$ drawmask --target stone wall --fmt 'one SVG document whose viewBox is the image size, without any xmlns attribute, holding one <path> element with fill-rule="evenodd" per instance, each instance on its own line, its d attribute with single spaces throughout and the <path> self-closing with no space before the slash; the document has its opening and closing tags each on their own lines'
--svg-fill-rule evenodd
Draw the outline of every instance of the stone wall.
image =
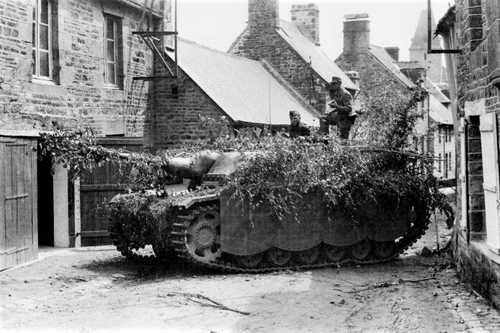
<svg viewBox="0 0 500 333">
<path fill-rule="evenodd" d="M 240 37 L 239 41 L 231 48 L 230 53 L 256 60 L 264 59 L 288 82 L 292 85 L 295 90 L 320 113 L 325 113 L 327 91 L 324 86 L 326 82 L 318 75 L 312 69 L 300 56 L 277 32 L 253 31 L 247 29 Z"/>
<path fill-rule="evenodd" d="M 490 113 L 496 113 L 497 129 L 500 122 L 500 108 L 499 87 L 494 82 L 493 70 L 499 66 L 497 60 L 500 56 L 500 48 L 498 44 L 500 5 L 498 1 L 480 0 L 456 0 L 456 19 L 454 23 L 457 36 L 457 47 L 463 52 L 455 56 L 457 67 L 457 89 L 459 113 L 467 124 L 467 152 L 465 163 L 458 163 L 459 174 L 466 168 L 467 180 L 467 192 L 463 192 L 463 186 L 458 186 L 457 215 L 455 232 L 454 253 L 459 275 L 475 289 L 498 307 L 500 306 L 500 258 L 492 252 L 484 238 L 488 239 L 488 233 L 495 230 L 488 230 L 488 226 L 494 226 L 499 221 L 489 221 L 485 219 L 485 210 L 497 208 L 485 206 L 483 185 L 484 163 L 487 159 L 481 152 L 482 143 L 480 135 L 480 117 Z M 468 204 L 468 210 L 462 206 Z M 458 156 L 457 161 L 464 161 Z M 500 151 L 498 144 L 500 137 L 496 149 Z"/>
<path fill-rule="evenodd" d="M 458 228 L 455 228 L 453 243 L 453 254 L 457 267 L 457 271 L 460 277 L 464 280 L 474 289 L 489 300 L 496 308 L 500 308 L 500 265 L 499 261 L 500 257 L 491 253 L 483 242 L 472 242 L 468 243 Z"/>
<path fill-rule="evenodd" d="M 335 62 L 344 71 L 357 71 L 359 74 L 360 82 L 360 98 L 363 103 L 366 103 L 371 96 L 376 96 L 382 93 L 386 93 L 396 99 L 400 96 L 410 96 L 411 93 L 408 87 L 402 82 L 390 71 L 372 55 L 368 53 L 353 55 L 342 53 Z"/>
<path fill-rule="evenodd" d="M 139 29 L 142 13 L 139 9 L 125 6 L 123 1 L 74 0 L 63 0 L 53 1 L 53 8 L 57 8 L 57 15 L 53 16 L 54 74 L 54 79 L 50 82 L 35 80 L 32 76 L 32 0 L 0 0 L 0 102 L 2 106 L 0 110 L 0 129 L 44 128 L 49 130 L 55 120 L 60 126 L 72 127 L 77 126 L 91 126 L 98 135 L 113 134 L 121 134 L 129 136 L 142 136 L 144 114 L 148 100 L 149 83 L 138 81 L 132 84 L 131 78 L 136 75 L 141 76 L 151 76 L 153 57 L 147 46 L 130 33 Z M 123 39 L 121 51 L 123 55 L 123 88 L 106 87 L 104 80 L 104 12 L 121 18 Z"/>
<path fill-rule="evenodd" d="M 215 102 L 187 75 L 179 68 L 178 73 L 178 78 L 169 78 L 156 80 L 152 92 L 153 98 L 147 114 L 145 125 L 145 145 L 147 149 L 152 150 L 181 147 L 183 145 L 196 143 L 209 137 L 211 129 L 206 124 L 199 116 L 206 117 L 216 120 L 220 120 L 225 114 Z M 156 64 L 156 71 L 157 75 L 167 75 L 164 68 Z M 175 69 L 174 62 L 169 60 L 170 67 Z"/>
<path fill-rule="evenodd" d="M 249 0 L 249 23 L 247 28 L 230 48 L 229 53 L 234 54 L 256 60 L 265 60 L 307 101 L 317 110 L 321 113 L 325 113 L 327 91 L 324 86 L 327 82 L 313 71 L 309 65 L 276 31 L 276 26 L 279 26 L 278 0 Z"/>
</svg>

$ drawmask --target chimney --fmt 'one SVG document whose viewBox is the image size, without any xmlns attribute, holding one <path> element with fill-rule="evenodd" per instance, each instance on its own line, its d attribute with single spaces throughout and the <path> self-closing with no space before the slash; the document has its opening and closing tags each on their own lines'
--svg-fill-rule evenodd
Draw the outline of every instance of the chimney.
<svg viewBox="0 0 500 333">
<path fill-rule="evenodd" d="M 279 7 L 278 0 L 248 0 L 248 26 L 250 30 L 260 30 L 258 31 L 267 30 L 274 30 L 277 25 L 278 27 L 279 17 Z"/>
<path fill-rule="evenodd" d="M 311 4 L 297 5 L 292 5 L 291 12 L 291 20 L 298 28 L 302 33 L 305 36 L 313 43 L 318 46 L 320 45 L 319 36 L 319 10 L 316 4 L 310 3 Z"/>
<path fill-rule="evenodd" d="M 369 49 L 370 39 L 370 23 L 368 14 L 349 14 L 344 16 L 344 40 L 343 53 L 346 55 L 354 55 L 362 53 L 367 53 Z"/>
<path fill-rule="evenodd" d="M 399 47 L 385 47 L 386 52 L 397 62 L 399 61 Z"/>
</svg>

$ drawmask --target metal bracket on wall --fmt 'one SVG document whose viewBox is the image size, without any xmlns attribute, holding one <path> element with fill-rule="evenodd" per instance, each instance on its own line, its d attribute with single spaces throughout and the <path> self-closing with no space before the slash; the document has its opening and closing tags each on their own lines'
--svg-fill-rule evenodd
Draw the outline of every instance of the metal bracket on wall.
<svg viewBox="0 0 500 333">
<path fill-rule="evenodd" d="M 451 49 L 441 50 L 443 49 L 438 50 L 432 49 L 432 43 L 431 45 L 432 35 L 432 17 L 431 0 L 428 0 L 427 5 L 427 13 L 428 15 L 427 20 L 428 25 L 427 30 L 428 28 L 427 34 L 428 32 L 427 45 L 427 53 L 430 54 L 458 54 L 462 53 L 462 49 Z"/>
<path fill-rule="evenodd" d="M 176 78 L 177 69 L 172 69 L 167 60 L 164 52 L 161 45 L 161 41 L 163 36 L 170 36 L 174 35 L 176 39 L 178 33 L 175 31 L 136 31 L 131 34 L 138 35 L 144 42 L 153 52 L 170 75 L 171 76 L 151 76 L 143 77 L 137 76 L 132 79 L 137 80 L 150 80 L 160 78 Z M 177 66 L 177 59 L 174 59 L 175 66 Z"/>
</svg>

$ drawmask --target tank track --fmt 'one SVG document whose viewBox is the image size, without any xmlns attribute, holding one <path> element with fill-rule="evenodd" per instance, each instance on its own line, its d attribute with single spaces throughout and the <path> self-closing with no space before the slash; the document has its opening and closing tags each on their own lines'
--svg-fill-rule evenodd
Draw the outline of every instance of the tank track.
<svg viewBox="0 0 500 333">
<path fill-rule="evenodd" d="M 412 225 L 406 235 L 397 241 L 392 255 L 383 259 L 376 258 L 373 252 L 364 260 L 360 260 L 350 257 L 334 262 L 323 259 L 322 253 L 316 263 L 308 264 L 299 264 L 292 259 L 289 265 L 281 266 L 265 266 L 253 268 L 242 267 L 235 259 L 235 256 L 229 255 L 224 253 L 217 257 L 215 261 L 202 261 L 191 255 L 188 248 L 187 241 L 188 228 L 195 219 L 206 211 L 219 210 L 219 200 L 193 206 L 183 211 L 177 216 L 177 220 L 172 225 L 171 240 L 176 256 L 183 260 L 196 266 L 229 273 L 264 273 L 287 270 L 304 270 L 329 267 L 339 267 L 343 265 L 372 264 L 387 262 L 395 259 L 419 239 L 426 231 L 430 222 L 430 218 L 425 218 L 425 221 L 418 221 Z"/>
</svg>

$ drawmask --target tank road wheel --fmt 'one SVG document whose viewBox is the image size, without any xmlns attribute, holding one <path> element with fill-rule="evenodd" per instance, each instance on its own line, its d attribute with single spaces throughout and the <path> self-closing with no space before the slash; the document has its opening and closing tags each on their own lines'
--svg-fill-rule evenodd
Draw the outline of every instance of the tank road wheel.
<svg viewBox="0 0 500 333">
<path fill-rule="evenodd" d="M 273 248 L 269 250 L 268 250 L 266 254 L 266 257 L 269 262 L 274 266 L 281 267 L 287 265 L 292 257 L 291 252 L 283 250 L 277 248 Z"/>
<path fill-rule="evenodd" d="M 259 253 L 252 255 L 240 256 L 236 256 L 236 262 L 241 266 L 245 268 L 252 269 L 258 267 L 262 261 L 264 257 L 264 253 L 262 252 L 263 253 Z"/>
<path fill-rule="evenodd" d="M 186 242 L 187 248 L 191 256 L 203 262 L 211 262 L 217 259 L 221 255 L 220 240 L 220 221 L 219 212 L 215 210 L 211 210 L 203 212 L 191 224 L 187 230 L 186 237 Z"/>
<path fill-rule="evenodd" d="M 300 264 L 309 265 L 313 264 L 317 262 L 320 254 L 319 249 L 318 247 L 313 247 L 313 248 L 302 251 L 296 253 L 296 258 L 297 260 Z"/>
<path fill-rule="evenodd" d="M 358 260 L 363 260 L 367 258 L 370 254 L 371 250 L 371 244 L 369 240 L 366 239 L 359 242 L 352 246 L 352 248 L 351 252 L 353 257 Z"/>
<path fill-rule="evenodd" d="M 374 242 L 374 251 L 378 258 L 385 259 L 390 257 L 394 254 L 395 246 L 394 242 L 392 241 L 387 241 L 383 242 Z"/>
<path fill-rule="evenodd" d="M 324 249 L 324 253 L 326 257 L 329 262 L 338 262 L 342 260 L 345 256 L 346 252 L 346 248 L 344 247 L 335 246 L 329 245 L 325 245 Z"/>
</svg>

